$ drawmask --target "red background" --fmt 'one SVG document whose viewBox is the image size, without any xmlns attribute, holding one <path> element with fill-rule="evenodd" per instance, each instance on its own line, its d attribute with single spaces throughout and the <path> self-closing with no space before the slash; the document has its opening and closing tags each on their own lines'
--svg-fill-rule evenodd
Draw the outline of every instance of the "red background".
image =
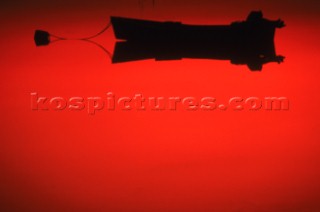
<svg viewBox="0 0 320 212">
<path fill-rule="evenodd" d="M 253 1 L 157 0 L 154 7 L 150 1 L 32 1 L 1 2 L 1 36 L 0 79 L 1 83 L 0 178 L 0 211 L 111 211 L 219 211 L 228 212 L 253 211 L 278 212 L 297 211 L 313 212 L 320 211 L 319 152 L 319 56 L 319 1 Z M 287 27 L 277 31 L 275 40 L 277 53 L 287 56 L 284 64 L 267 64 L 261 73 L 250 72 L 246 66 L 236 66 L 227 61 L 193 60 L 158 62 L 152 60 L 113 65 L 104 53 L 92 44 L 76 41 L 60 42 L 38 49 L 33 42 L 34 29 L 43 29 L 55 34 L 70 37 L 84 37 L 94 34 L 108 23 L 110 15 L 165 21 L 179 21 L 192 24 L 227 24 L 237 20 L 244 20 L 250 11 L 262 9 L 265 18 L 285 20 Z M 89 116 L 86 112 L 54 111 L 32 111 L 30 105 L 30 92 L 38 92 L 40 96 L 61 96 L 66 98 L 74 96 L 103 96 L 111 90 L 118 97 L 141 93 L 146 96 L 212 96 L 222 101 L 235 96 L 247 97 L 286 96 L 290 101 L 290 111 L 184 111 L 100 111 L 94 116 Z M 115 40 L 111 29 L 95 39 L 112 51 Z"/>
</svg>

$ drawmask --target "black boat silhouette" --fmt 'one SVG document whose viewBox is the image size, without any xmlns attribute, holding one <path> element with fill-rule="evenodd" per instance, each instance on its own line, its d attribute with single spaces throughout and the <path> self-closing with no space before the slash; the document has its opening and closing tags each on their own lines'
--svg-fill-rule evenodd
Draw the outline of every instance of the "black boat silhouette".
<svg viewBox="0 0 320 212">
<path fill-rule="evenodd" d="M 161 22 L 118 17 L 111 17 L 111 24 L 114 30 L 115 36 L 118 40 L 112 58 L 112 63 L 117 63 L 149 59 L 162 60 L 179 60 L 185 58 L 226 60 L 230 60 L 232 64 L 243 65 L 247 65 L 251 71 L 258 71 L 262 70 L 263 65 L 270 62 L 275 62 L 279 63 L 283 62 L 284 57 L 276 54 L 274 42 L 275 30 L 286 26 L 282 20 L 270 20 L 263 18 L 262 11 L 252 11 L 245 21 L 238 22 L 234 22 L 229 25 L 187 25 L 180 22 Z M 50 34 L 45 31 L 38 30 L 35 34 L 35 39 L 36 45 L 46 45 L 50 43 Z M 92 42 L 91 39 L 103 33 L 111 25 L 108 25 L 105 29 L 96 35 L 81 40 Z M 65 39 L 56 36 L 57 39 Z"/>
</svg>

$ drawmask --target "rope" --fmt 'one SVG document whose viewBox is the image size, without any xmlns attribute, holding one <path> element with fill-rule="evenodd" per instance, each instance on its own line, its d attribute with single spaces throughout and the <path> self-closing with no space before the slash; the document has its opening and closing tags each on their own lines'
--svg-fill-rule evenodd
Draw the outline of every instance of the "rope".
<svg viewBox="0 0 320 212">
<path fill-rule="evenodd" d="M 55 38 L 57 39 L 52 41 L 51 42 L 51 43 L 59 41 L 68 40 L 78 40 L 91 43 L 97 46 L 103 50 L 109 57 L 111 60 L 112 58 L 112 54 L 104 47 L 100 44 L 91 40 L 92 39 L 97 37 L 103 33 L 108 29 L 109 29 L 112 24 L 109 22 L 102 30 L 95 34 L 91 36 L 82 38 L 68 38 L 55 35 L 51 34 L 49 35 Z"/>
<path fill-rule="evenodd" d="M 102 30 L 95 34 L 91 36 L 82 38 L 68 38 L 59 36 L 52 34 L 49 35 L 57 39 L 62 40 L 89 40 L 94 38 L 97 37 L 103 33 L 112 25 L 111 22 L 109 22 L 106 27 L 105 26 Z"/>
</svg>

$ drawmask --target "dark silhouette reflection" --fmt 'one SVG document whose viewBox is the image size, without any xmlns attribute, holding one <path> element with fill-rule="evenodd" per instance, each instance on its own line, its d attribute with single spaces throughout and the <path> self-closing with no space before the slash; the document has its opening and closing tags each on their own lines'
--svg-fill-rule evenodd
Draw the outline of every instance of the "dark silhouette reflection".
<svg viewBox="0 0 320 212">
<path fill-rule="evenodd" d="M 234 22 L 229 25 L 186 25 L 179 22 L 159 22 L 116 17 L 111 17 L 111 22 L 100 32 L 90 37 L 74 39 L 89 42 L 96 45 L 107 53 L 111 57 L 113 63 L 127 62 L 132 61 L 149 59 L 162 60 L 179 60 L 184 58 L 230 60 L 232 64 L 237 64 L 246 65 L 253 71 L 258 71 L 262 70 L 263 65 L 270 62 L 283 62 L 284 57 L 280 55 L 276 55 L 274 44 L 275 29 L 284 27 L 285 25 L 283 21 L 279 19 L 274 21 L 264 19 L 261 11 L 252 11 L 244 22 Z M 101 45 L 91 40 L 106 31 L 112 24 L 117 41 L 113 56 Z M 43 46 L 53 42 L 70 39 L 50 34 L 42 30 L 36 30 L 34 37 L 35 42 L 37 46 Z"/>
<path fill-rule="evenodd" d="M 225 60 L 230 60 L 232 64 L 245 64 L 253 71 L 257 71 L 262 70 L 262 65 L 271 62 L 283 62 L 284 57 L 275 54 L 274 39 L 275 29 L 285 27 L 283 20 L 272 21 L 264 19 L 261 11 L 255 11 L 250 13 L 246 21 L 240 22 L 234 22 L 230 25 L 215 25 L 211 26 L 185 25 L 179 22 L 160 22 L 140 20 L 117 17 L 111 17 L 111 22 L 117 39 L 122 40 L 117 42 L 112 60 L 113 63 L 116 63 L 147 59 L 166 60 L 178 60 L 184 58 L 195 58 Z"/>
</svg>

